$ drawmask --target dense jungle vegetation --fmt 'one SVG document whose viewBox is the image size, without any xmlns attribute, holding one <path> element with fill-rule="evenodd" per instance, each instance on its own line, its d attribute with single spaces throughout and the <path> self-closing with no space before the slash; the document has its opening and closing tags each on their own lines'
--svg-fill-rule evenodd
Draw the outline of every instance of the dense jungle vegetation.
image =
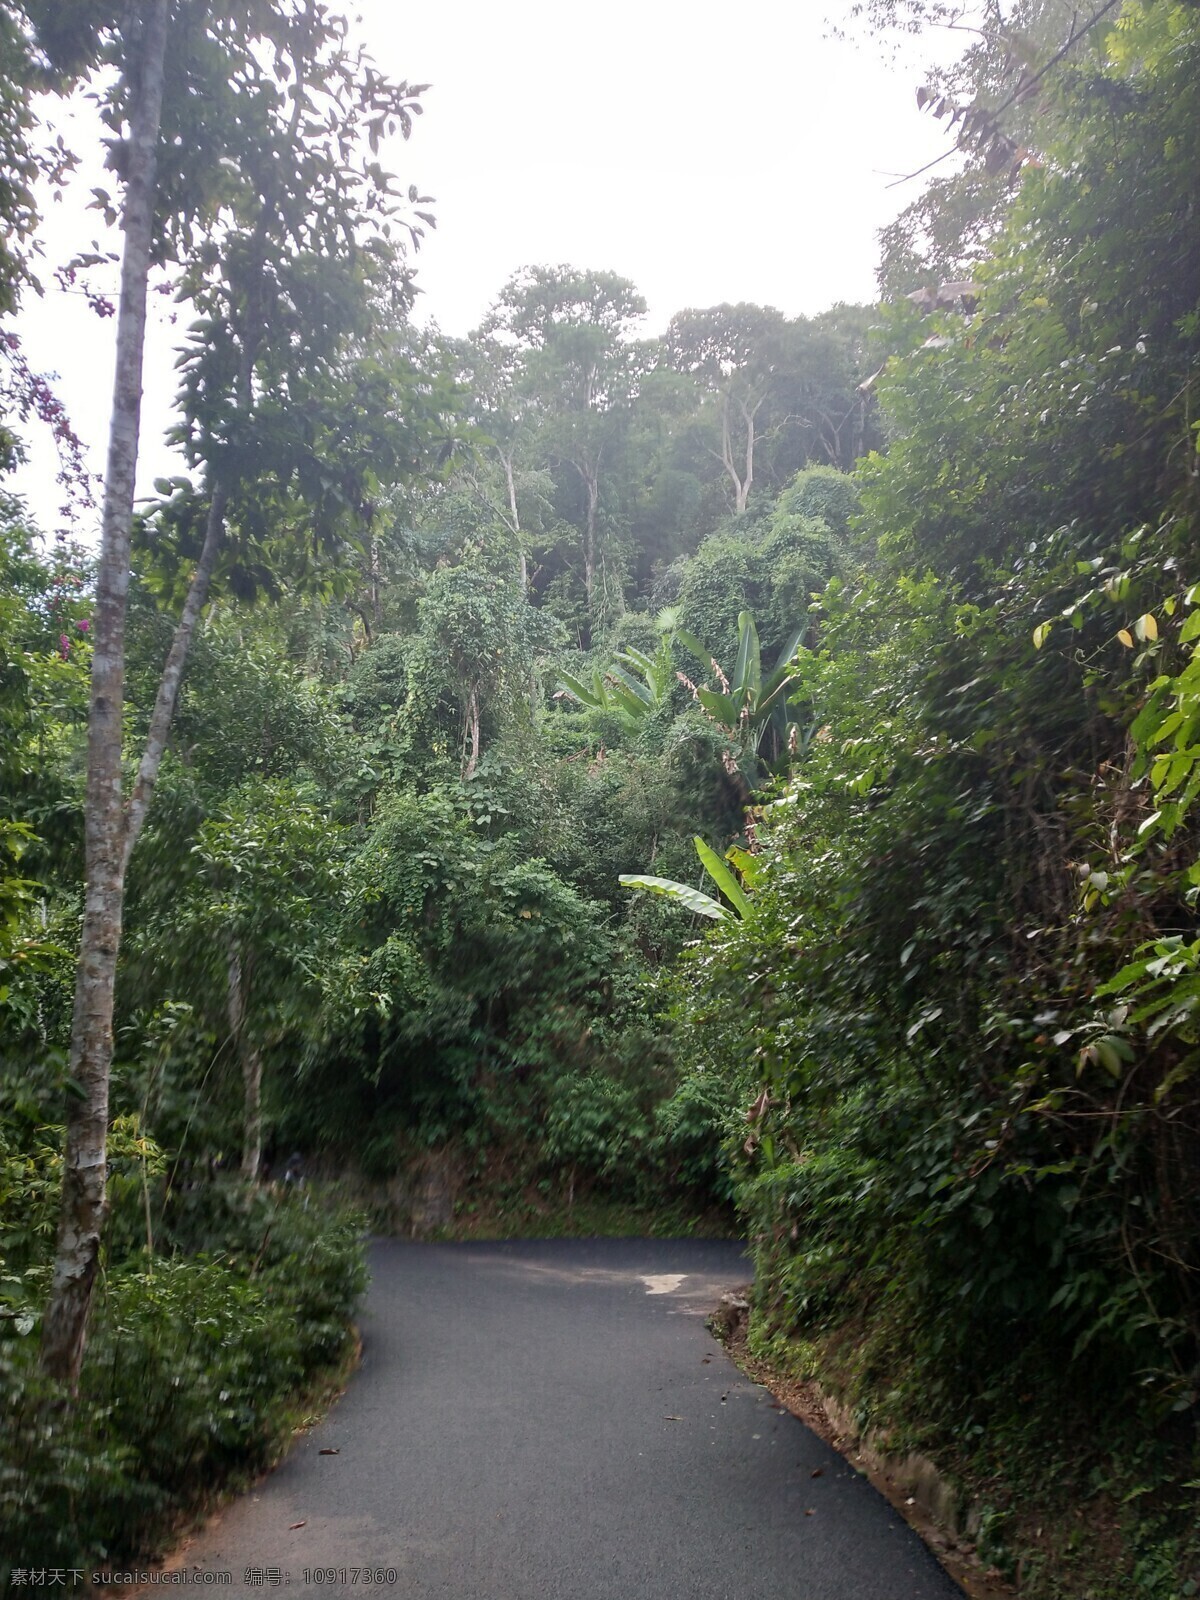
<svg viewBox="0 0 1200 1600">
<path fill-rule="evenodd" d="M 655 336 L 635 285 L 607 271 L 533 265 L 510 280 L 469 339 L 416 325 L 410 249 L 423 201 L 346 170 L 316 115 L 298 134 L 281 83 L 313 82 L 368 134 L 410 117 L 418 91 L 373 81 L 335 26 L 301 40 L 285 0 L 265 0 L 240 36 L 221 7 L 185 2 L 198 20 L 165 74 L 163 154 L 150 256 L 189 313 L 176 428 L 190 467 L 133 521 L 124 665 L 125 811 L 142 809 L 119 890 L 104 1233 L 87 1347 L 73 1377 L 38 1361 L 53 1268 L 80 1204 L 63 1130 L 99 1104 L 72 1019 L 84 907 L 90 683 L 104 603 L 77 448 L 58 402 L 8 334 L 2 388 L 9 464 L 34 414 L 54 425 L 63 451 L 64 527 L 38 531 L 11 493 L 0 502 L 0 1379 L 12 1424 L 0 1446 L 0 1517 L 60 1559 L 149 1545 L 198 1484 L 269 1458 L 285 1399 L 339 1359 L 362 1273 L 354 1220 L 305 1205 L 278 1181 L 289 1155 L 405 1220 L 431 1171 L 451 1190 L 455 1228 L 742 1227 L 756 1254 L 752 1349 L 821 1379 L 895 1448 L 928 1452 L 961 1488 L 979 1555 L 1036 1596 L 1200 1594 L 1200 936 L 1200 524 L 1200 11 L 1191 0 L 1123 0 L 1089 18 L 1040 0 L 985 31 L 924 98 L 966 154 L 884 233 L 880 303 L 796 318 L 746 303 L 682 310 Z M 5 309 L 29 289 L 38 163 L 29 99 L 116 63 L 107 115 L 115 133 L 136 113 L 145 44 L 99 2 L 76 35 L 52 5 L 1 6 Z M 188 141 L 186 74 L 222 87 L 235 136 Z M 196 628 L 163 722 L 161 675 L 191 608 Z M 926 10 L 877 5 L 880 27 Z"/>
</svg>

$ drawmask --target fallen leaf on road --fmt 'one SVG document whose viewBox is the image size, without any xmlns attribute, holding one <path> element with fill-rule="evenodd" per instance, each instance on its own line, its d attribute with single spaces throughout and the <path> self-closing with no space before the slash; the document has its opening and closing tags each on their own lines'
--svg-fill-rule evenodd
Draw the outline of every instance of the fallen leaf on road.
<svg viewBox="0 0 1200 1600">
<path fill-rule="evenodd" d="M 332 1456 L 340 1454 L 340 1447 L 324 1447 L 319 1450 L 319 1455 L 326 1456 Z"/>
<path fill-rule="evenodd" d="M 300 1521 L 290 1525 L 290 1530 L 293 1531 L 302 1528 L 306 1525 L 306 1520 Z"/>
<path fill-rule="evenodd" d="M 673 1415 L 667 1415 L 662 1419 L 665 1420 L 676 1422 L 683 1420 L 681 1416 Z"/>
<path fill-rule="evenodd" d="M 822 1476 L 824 1469 L 819 1467 L 812 1470 L 811 1477 L 816 1478 Z"/>
<path fill-rule="evenodd" d="M 816 1513 L 814 1509 L 810 1508 L 805 1511 L 805 1516 L 812 1516 Z"/>
</svg>

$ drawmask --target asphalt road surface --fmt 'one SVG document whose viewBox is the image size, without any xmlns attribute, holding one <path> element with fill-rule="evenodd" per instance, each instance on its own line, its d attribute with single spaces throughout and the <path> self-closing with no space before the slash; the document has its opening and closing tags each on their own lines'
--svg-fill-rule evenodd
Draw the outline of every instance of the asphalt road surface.
<svg viewBox="0 0 1200 1600">
<path fill-rule="evenodd" d="M 172 1563 L 208 1588 L 218 1573 L 233 1573 L 220 1594 L 370 1595 L 379 1600 L 792 1600 L 961 1600 L 961 1591 L 866 1479 L 731 1365 L 703 1324 L 722 1291 L 746 1282 L 750 1272 L 737 1244 L 707 1241 L 564 1240 L 483 1244 L 376 1243 L 371 1250 L 373 1281 L 363 1322 L 364 1358 L 343 1399 L 257 1490 L 229 1507 Z"/>
</svg>

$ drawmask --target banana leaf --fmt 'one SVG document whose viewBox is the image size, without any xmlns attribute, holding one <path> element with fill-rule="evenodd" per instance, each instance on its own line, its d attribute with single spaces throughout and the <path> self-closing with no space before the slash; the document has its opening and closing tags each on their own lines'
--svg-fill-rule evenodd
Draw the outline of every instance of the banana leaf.
<svg viewBox="0 0 1200 1600">
<path fill-rule="evenodd" d="M 615 664 L 608 669 L 608 679 L 615 689 L 622 687 L 636 698 L 640 705 L 642 714 L 655 708 L 655 699 L 651 689 L 620 667 Z"/>
<path fill-rule="evenodd" d="M 742 693 L 757 698 L 761 688 L 761 653 L 757 630 L 750 611 L 742 611 L 738 618 L 739 644 L 733 677 L 733 690 L 735 694 Z"/>
<path fill-rule="evenodd" d="M 655 664 L 653 658 L 631 646 L 620 653 L 617 658 L 618 662 L 626 663 L 635 667 L 648 677 L 653 672 Z"/>
<path fill-rule="evenodd" d="M 743 920 L 750 913 L 750 902 L 735 875 L 728 866 L 699 836 L 695 836 L 693 842 L 701 862 L 718 887 L 726 896 Z"/>
<path fill-rule="evenodd" d="M 644 719 L 652 707 L 634 688 L 621 681 L 612 680 L 608 688 L 610 703 L 614 709 L 636 720 Z"/>
<path fill-rule="evenodd" d="M 774 667 L 762 686 L 761 691 L 763 701 L 773 696 L 782 683 L 793 675 L 792 666 L 805 629 L 802 624 L 794 632 L 779 654 Z"/>
<path fill-rule="evenodd" d="M 701 664 L 706 672 L 710 670 L 717 670 L 717 664 L 714 657 L 704 644 L 692 633 L 684 629 L 680 629 L 676 631 L 675 637 Z"/>
<path fill-rule="evenodd" d="M 583 705 L 595 709 L 604 708 L 608 703 L 608 698 L 602 681 L 597 673 L 598 688 L 588 688 L 579 679 L 564 671 L 559 674 L 560 687 Z"/>
<path fill-rule="evenodd" d="M 691 911 L 714 920 L 727 920 L 728 913 L 720 903 L 698 890 L 676 881 L 647 875 L 621 874 L 619 880 L 625 886 L 674 899 Z"/>
<path fill-rule="evenodd" d="M 737 728 L 740 720 L 742 701 L 738 698 L 705 688 L 698 688 L 696 692 L 699 702 L 714 719 L 732 731 Z"/>
<path fill-rule="evenodd" d="M 726 858 L 736 869 L 744 883 L 752 888 L 762 879 L 764 869 L 762 857 L 751 853 L 737 846 L 732 846 L 726 854 Z"/>
</svg>

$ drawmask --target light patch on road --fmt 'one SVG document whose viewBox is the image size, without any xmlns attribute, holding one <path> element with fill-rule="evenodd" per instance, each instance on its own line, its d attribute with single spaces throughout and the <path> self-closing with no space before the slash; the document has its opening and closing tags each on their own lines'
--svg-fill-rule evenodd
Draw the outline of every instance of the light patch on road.
<svg viewBox="0 0 1200 1600">
<path fill-rule="evenodd" d="M 641 1276 L 641 1280 L 646 1286 L 646 1292 L 653 1295 L 673 1293 L 682 1283 L 686 1275 L 682 1274 L 662 1274 L 658 1275 Z"/>
</svg>

